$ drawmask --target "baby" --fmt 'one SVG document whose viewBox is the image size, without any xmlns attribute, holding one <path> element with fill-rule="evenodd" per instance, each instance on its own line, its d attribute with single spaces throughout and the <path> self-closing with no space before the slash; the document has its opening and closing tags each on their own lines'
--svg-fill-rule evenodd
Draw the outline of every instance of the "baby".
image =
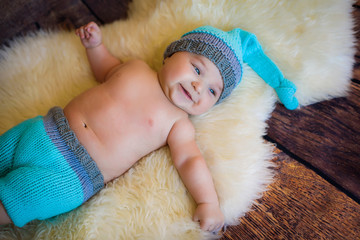
<svg viewBox="0 0 360 240">
<path fill-rule="evenodd" d="M 188 190 L 198 205 L 192 219 L 199 222 L 202 229 L 208 231 L 217 231 L 224 225 L 224 217 L 221 211 L 211 175 L 195 141 L 195 130 L 188 116 L 204 113 L 227 97 L 241 80 L 243 60 L 249 64 L 267 83 L 275 89 L 280 99 L 288 109 L 295 109 L 298 104 L 294 95 L 296 87 L 284 77 L 274 63 L 266 57 L 254 35 L 239 29 L 227 32 L 209 26 L 201 27 L 187 33 L 180 39 L 170 44 L 164 54 L 164 63 L 160 71 L 156 72 L 141 60 L 132 60 L 124 63 L 111 55 L 102 42 L 100 28 L 92 22 L 75 30 L 86 50 L 88 60 L 97 81 L 101 84 L 81 94 L 68 103 L 64 109 L 53 107 L 46 116 L 39 116 L 19 124 L 0 136 L 0 224 L 13 223 L 20 227 L 35 219 L 46 219 L 75 209 L 99 191 L 108 182 L 123 174 L 140 159 L 155 150 L 168 144 L 174 165 Z"/>
</svg>

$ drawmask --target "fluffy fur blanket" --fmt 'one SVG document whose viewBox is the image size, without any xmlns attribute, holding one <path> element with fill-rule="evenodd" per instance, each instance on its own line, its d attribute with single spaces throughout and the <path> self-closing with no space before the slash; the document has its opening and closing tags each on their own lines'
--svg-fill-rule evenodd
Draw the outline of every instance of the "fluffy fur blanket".
<svg viewBox="0 0 360 240">
<path fill-rule="evenodd" d="M 159 69 L 162 63 L 162 55 L 166 46 L 186 32 L 201 25 L 210 25 L 227 30 L 238 27 L 256 34 L 265 51 L 277 64 L 287 78 L 292 80 L 298 87 L 297 96 L 302 106 L 346 94 L 351 76 L 354 51 L 351 12 L 352 0 L 303 0 L 299 1 L 283 0 L 227 0 L 146 1 L 135 0 L 131 3 L 129 20 L 119 21 L 102 27 L 105 43 L 115 56 L 123 60 L 134 58 L 144 59 L 155 69 Z M 0 239 L 32 236 L 37 239 L 208 239 L 217 237 L 200 230 L 198 224 L 191 220 L 195 205 L 172 164 L 167 146 L 144 158 L 125 174 L 106 186 L 102 191 L 80 208 L 51 220 L 28 224 L 23 230 L 9 226 L 1 228 Z M 260 196 L 272 179 L 269 160 L 272 155 L 272 146 L 264 142 L 262 136 L 266 134 L 266 122 L 274 108 L 277 95 L 246 65 L 243 80 L 231 97 L 208 113 L 192 119 L 197 129 L 197 141 L 212 173 L 227 224 L 237 224 L 239 219 L 251 206 L 254 200 Z M 74 33 L 61 32 L 41 33 L 14 41 L 10 48 L 1 50 L 0 61 L 0 133 L 27 118 L 46 113 L 49 108 L 55 105 L 64 106 L 73 97 L 96 84 L 90 70 L 84 50 Z"/>
</svg>

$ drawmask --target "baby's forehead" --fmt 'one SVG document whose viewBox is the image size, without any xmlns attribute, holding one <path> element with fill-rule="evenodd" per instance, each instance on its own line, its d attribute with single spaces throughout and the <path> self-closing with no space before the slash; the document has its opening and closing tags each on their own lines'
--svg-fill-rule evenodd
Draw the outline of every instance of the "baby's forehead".
<svg viewBox="0 0 360 240">
<path fill-rule="evenodd" d="M 218 78 L 216 78 L 222 90 L 224 86 L 224 79 L 221 73 L 221 71 L 214 61 L 206 56 L 205 56 L 201 54 L 194 54 L 196 58 L 206 66 L 207 70 L 208 70 L 214 73 L 218 73 Z"/>
<path fill-rule="evenodd" d="M 195 55 L 194 58 L 196 58 L 203 66 L 208 73 L 207 72 L 207 77 L 212 88 L 216 88 L 216 91 L 220 93 L 220 95 L 222 94 L 224 86 L 224 80 L 220 70 L 216 64 L 210 59 L 207 57 L 200 54 L 193 54 Z"/>
</svg>

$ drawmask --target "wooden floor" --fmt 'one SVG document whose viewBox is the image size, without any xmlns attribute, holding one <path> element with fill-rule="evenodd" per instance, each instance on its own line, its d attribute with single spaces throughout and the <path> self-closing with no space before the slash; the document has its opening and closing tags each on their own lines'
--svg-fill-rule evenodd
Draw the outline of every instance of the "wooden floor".
<svg viewBox="0 0 360 240">
<path fill-rule="evenodd" d="M 356 63 L 354 67 L 350 93 L 348 97 L 335 99 L 308 106 L 296 111 L 288 111 L 279 105 L 268 122 L 269 126 L 268 133 L 265 139 L 277 145 L 277 156 L 273 160 L 276 164 L 276 177 L 274 183 L 270 185 L 269 189 L 248 214 L 241 219 L 241 224 L 227 229 L 222 239 L 350 239 L 360 239 L 360 0 L 353 5 L 353 14 L 356 21 L 357 45 Z M 30 31 L 49 28 L 73 29 L 90 21 L 95 21 L 100 24 L 108 23 L 121 18 L 126 18 L 128 0 L 117 1 L 113 0 L 66 0 L 62 1 L 50 0 L 39 0 L 35 1 L 21 0 L 6 1 L 0 0 L 0 45 L 6 45 L 11 38 L 25 34 Z M 106 5 L 106 10 L 98 5 Z"/>
</svg>

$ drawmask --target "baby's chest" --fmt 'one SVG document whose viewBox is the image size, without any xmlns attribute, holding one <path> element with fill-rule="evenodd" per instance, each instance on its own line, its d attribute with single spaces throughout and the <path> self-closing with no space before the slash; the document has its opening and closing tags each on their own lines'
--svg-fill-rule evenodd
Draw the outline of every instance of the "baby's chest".
<svg viewBox="0 0 360 240">
<path fill-rule="evenodd" d="M 138 125 L 133 127 L 141 128 L 145 135 L 151 138 L 155 138 L 157 137 L 166 139 L 175 121 L 175 116 L 172 112 L 168 111 L 164 108 L 155 107 L 148 102 L 143 106 L 147 106 L 139 111 L 137 115 L 137 119 L 133 121 Z"/>
</svg>

